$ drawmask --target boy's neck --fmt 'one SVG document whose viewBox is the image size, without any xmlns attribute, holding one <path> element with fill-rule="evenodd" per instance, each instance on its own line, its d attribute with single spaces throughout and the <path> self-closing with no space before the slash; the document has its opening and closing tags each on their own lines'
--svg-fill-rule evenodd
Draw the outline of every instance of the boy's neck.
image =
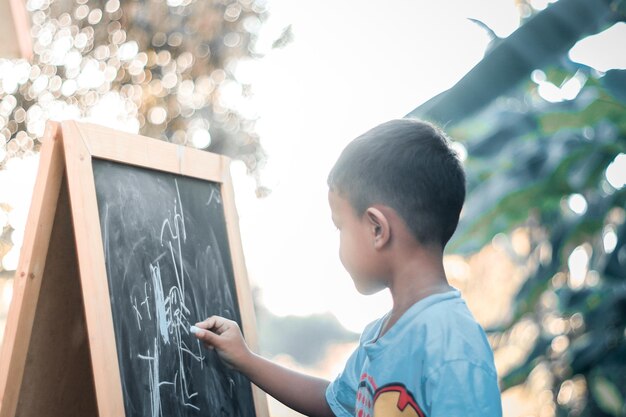
<svg viewBox="0 0 626 417">
<path fill-rule="evenodd" d="M 394 267 L 388 285 L 392 296 L 393 304 L 392 310 L 381 334 L 385 332 L 413 305 L 422 299 L 434 294 L 450 291 L 443 264 L 443 253 L 439 250 L 420 247 L 406 256 L 402 256 L 394 262 Z"/>
</svg>

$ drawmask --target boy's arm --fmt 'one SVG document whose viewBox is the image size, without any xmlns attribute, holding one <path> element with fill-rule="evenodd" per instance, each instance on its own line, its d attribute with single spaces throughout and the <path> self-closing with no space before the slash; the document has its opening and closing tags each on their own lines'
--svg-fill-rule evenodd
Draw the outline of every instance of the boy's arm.
<svg viewBox="0 0 626 417">
<path fill-rule="evenodd" d="M 278 400 L 289 407 L 307 416 L 334 417 L 325 397 L 325 392 L 330 382 L 323 379 L 310 376 L 290 370 L 251 352 L 245 343 L 237 323 L 219 316 L 212 316 L 204 321 L 196 324 L 196 329 L 192 329 L 196 337 L 202 341 L 207 348 L 216 350 L 221 359 L 233 368 L 247 376 L 253 383 Z"/>
</svg>

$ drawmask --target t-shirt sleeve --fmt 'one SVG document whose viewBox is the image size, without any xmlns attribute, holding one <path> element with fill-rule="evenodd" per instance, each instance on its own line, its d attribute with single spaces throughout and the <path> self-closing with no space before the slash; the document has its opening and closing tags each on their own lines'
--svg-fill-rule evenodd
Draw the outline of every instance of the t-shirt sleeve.
<svg viewBox="0 0 626 417">
<path fill-rule="evenodd" d="M 502 417 L 502 412 L 500 394 L 497 382 L 497 376 L 492 370 L 478 364 L 462 360 L 447 362 L 427 376 L 424 386 L 424 394 L 427 417 Z"/>
<path fill-rule="evenodd" d="M 340 417 L 353 417 L 356 400 L 356 393 L 358 388 L 360 372 L 362 363 L 360 349 L 357 348 L 352 354 L 348 360 L 343 371 L 339 374 L 335 380 L 330 383 L 326 391 L 326 399 L 335 416 Z"/>
</svg>

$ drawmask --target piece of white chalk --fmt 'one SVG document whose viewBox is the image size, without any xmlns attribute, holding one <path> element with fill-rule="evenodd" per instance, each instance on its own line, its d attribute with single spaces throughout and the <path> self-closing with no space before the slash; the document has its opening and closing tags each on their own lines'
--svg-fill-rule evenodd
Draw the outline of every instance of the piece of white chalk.
<svg viewBox="0 0 626 417">
<path fill-rule="evenodd" d="M 190 325 L 190 332 L 194 334 L 198 333 L 201 329 L 198 327 L 192 325 L 191 327 Z"/>
</svg>

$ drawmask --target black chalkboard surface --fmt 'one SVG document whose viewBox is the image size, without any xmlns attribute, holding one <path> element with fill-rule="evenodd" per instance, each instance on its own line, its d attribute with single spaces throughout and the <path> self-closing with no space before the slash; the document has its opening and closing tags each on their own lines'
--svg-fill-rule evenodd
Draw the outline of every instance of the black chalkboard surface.
<svg viewBox="0 0 626 417">
<path fill-rule="evenodd" d="M 94 158 L 92 162 L 106 267 L 126 416 L 176 417 L 181 416 L 255 416 L 250 382 L 246 378 L 224 366 L 215 353 L 204 348 L 189 332 L 189 326 L 216 313 L 241 323 L 219 184 L 194 178 Z"/>
</svg>

